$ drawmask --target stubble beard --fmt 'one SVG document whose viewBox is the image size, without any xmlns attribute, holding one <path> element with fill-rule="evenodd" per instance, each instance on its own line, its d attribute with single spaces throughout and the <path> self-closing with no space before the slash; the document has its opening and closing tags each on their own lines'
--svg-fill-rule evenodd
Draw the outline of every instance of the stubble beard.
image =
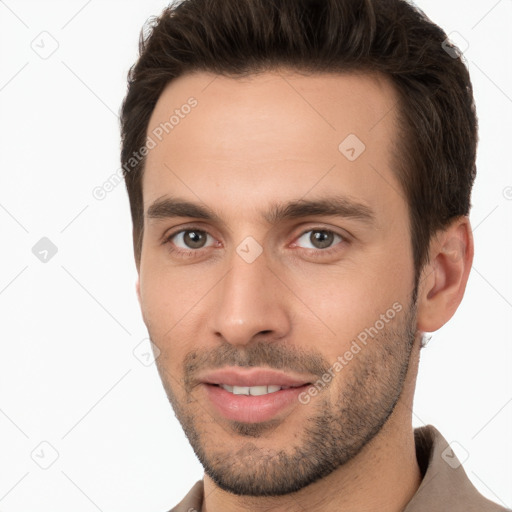
<svg viewBox="0 0 512 512">
<path fill-rule="evenodd" d="M 280 425 L 294 421 L 292 417 L 255 424 L 240 423 L 234 421 L 219 423 L 191 397 L 185 383 L 186 397 L 178 399 L 176 391 L 183 391 L 182 386 L 170 384 L 169 377 L 157 362 L 164 387 L 175 414 L 206 473 L 221 489 L 237 495 L 260 497 L 280 496 L 295 492 L 325 477 L 355 457 L 381 430 L 391 415 L 402 393 L 410 361 L 415 338 L 416 304 L 412 303 L 409 308 L 399 315 L 366 344 L 362 349 L 336 376 L 329 387 L 323 390 L 307 405 L 298 404 L 300 411 L 311 410 L 306 421 L 297 422 L 297 435 L 284 436 L 285 442 L 295 440 L 283 449 L 265 447 L 265 439 L 279 434 Z M 272 343 L 254 343 L 242 360 L 236 355 L 241 366 L 255 366 L 264 362 L 270 367 L 279 368 L 278 361 L 283 362 L 283 353 L 274 354 Z M 231 346 L 228 353 L 216 352 L 216 359 L 232 362 L 227 353 L 235 357 Z M 320 368 L 318 358 L 307 369 Z M 333 396 L 336 385 L 338 390 L 336 401 Z M 197 353 L 187 360 L 197 360 Z M 332 389 L 330 396 L 325 392 Z"/>
</svg>

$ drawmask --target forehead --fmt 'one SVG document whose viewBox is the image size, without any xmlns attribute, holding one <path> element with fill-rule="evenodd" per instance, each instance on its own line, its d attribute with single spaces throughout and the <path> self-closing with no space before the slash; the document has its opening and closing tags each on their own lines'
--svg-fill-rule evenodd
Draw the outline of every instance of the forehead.
<svg viewBox="0 0 512 512">
<path fill-rule="evenodd" d="M 149 122 L 147 134 L 155 144 L 147 156 L 143 181 L 144 208 L 161 195 L 171 194 L 247 208 L 253 201 L 295 199 L 309 193 L 318 194 L 336 189 L 348 196 L 357 197 L 370 203 L 378 200 L 383 204 L 392 199 L 403 200 L 393 171 L 395 147 L 399 146 L 396 125 L 397 96 L 390 81 L 380 74 L 354 73 L 301 75 L 295 72 L 280 70 L 238 79 L 202 72 L 186 74 L 169 83 L 159 98 Z"/>
</svg>

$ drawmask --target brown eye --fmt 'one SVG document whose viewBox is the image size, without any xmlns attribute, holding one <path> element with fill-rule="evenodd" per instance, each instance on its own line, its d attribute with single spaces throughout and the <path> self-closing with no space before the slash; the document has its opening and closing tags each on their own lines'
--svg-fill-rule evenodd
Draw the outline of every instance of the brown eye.
<svg viewBox="0 0 512 512">
<path fill-rule="evenodd" d="M 331 231 L 327 230 L 310 230 L 301 235 L 297 240 L 297 245 L 298 245 L 304 248 L 313 249 L 325 249 L 329 248 L 336 243 L 343 241 L 343 237 Z"/>
<path fill-rule="evenodd" d="M 195 249 L 200 248 L 204 246 L 206 242 L 206 235 L 204 232 L 196 231 L 186 231 L 183 238 L 185 244 L 190 248 L 194 248 Z"/>
<path fill-rule="evenodd" d="M 334 239 L 334 235 L 332 232 L 320 231 L 313 231 L 310 236 L 310 243 L 317 248 L 321 249 L 329 247 L 332 243 Z"/>
<path fill-rule="evenodd" d="M 169 239 L 174 245 L 180 249 L 200 249 L 207 246 L 207 241 L 210 246 L 213 239 L 209 234 L 204 231 L 191 229 L 189 230 L 183 230 L 171 236 Z"/>
</svg>

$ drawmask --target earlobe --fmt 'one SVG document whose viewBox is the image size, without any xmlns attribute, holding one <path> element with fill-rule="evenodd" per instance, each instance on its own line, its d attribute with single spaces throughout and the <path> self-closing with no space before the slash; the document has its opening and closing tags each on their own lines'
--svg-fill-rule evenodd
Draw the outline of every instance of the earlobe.
<svg viewBox="0 0 512 512">
<path fill-rule="evenodd" d="M 418 297 L 417 324 L 418 329 L 425 332 L 434 332 L 444 325 L 454 314 L 462 300 L 472 264 L 474 251 L 474 245 L 471 227 L 467 217 L 461 217 L 452 222 L 450 226 L 437 234 L 431 243 L 430 254 L 430 262 L 423 270 L 420 282 Z"/>
</svg>

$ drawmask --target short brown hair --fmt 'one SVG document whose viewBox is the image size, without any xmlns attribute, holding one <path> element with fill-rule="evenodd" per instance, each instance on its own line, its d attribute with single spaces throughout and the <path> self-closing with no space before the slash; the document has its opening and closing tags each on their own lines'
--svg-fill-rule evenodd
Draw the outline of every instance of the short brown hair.
<svg viewBox="0 0 512 512">
<path fill-rule="evenodd" d="M 401 144 L 397 147 L 396 174 L 408 204 L 416 281 L 423 266 L 427 261 L 431 236 L 455 218 L 469 213 L 471 191 L 476 173 L 477 122 L 470 76 L 457 48 L 450 44 L 445 33 L 418 8 L 403 0 L 183 0 L 167 7 L 158 18 L 151 20 L 141 33 L 139 46 L 140 56 L 128 74 L 128 91 L 121 110 L 122 151 L 121 158 L 131 209 L 135 258 L 139 265 L 144 227 L 142 184 L 144 158 L 132 158 L 146 142 L 149 120 L 159 96 L 170 81 L 189 71 L 206 71 L 230 77 L 243 76 L 283 68 L 309 73 L 360 71 L 381 72 L 391 79 L 400 99 L 397 106 Z"/>
</svg>

